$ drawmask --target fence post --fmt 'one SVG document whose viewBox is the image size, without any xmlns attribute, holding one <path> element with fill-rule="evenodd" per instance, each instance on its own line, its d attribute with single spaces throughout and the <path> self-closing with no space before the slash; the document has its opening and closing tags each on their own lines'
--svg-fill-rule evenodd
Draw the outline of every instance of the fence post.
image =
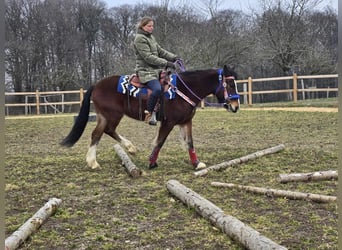
<svg viewBox="0 0 342 250">
<path fill-rule="evenodd" d="M 203 109 L 205 107 L 204 100 L 205 99 L 202 99 L 200 105 L 201 108 Z"/>
<path fill-rule="evenodd" d="M 80 105 L 81 107 L 84 96 L 84 92 L 83 88 L 80 88 Z"/>
<path fill-rule="evenodd" d="M 29 96 L 25 95 L 25 115 L 29 114 L 28 113 L 28 97 Z"/>
<path fill-rule="evenodd" d="M 304 81 L 305 80 L 301 79 L 301 83 L 302 95 L 302 100 L 305 100 L 305 90 L 304 92 L 305 88 Z"/>
<path fill-rule="evenodd" d="M 297 84 L 298 77 L 296 73 L 294 73 L 293 76 L 293 99 L 294 103 L 297 103 L 298 87 Z"/>
<path fill-rule="evenodd" d="M 35 93 L 36 97 L 36 101 L 37 115 L 40 115 L 40 101 L 39 90 L 36 90 L 36 95 Z"/>
<path fill-rule="evenodd" d="M 244 94 L 243 99 L 243 104 L 248 104 L 248 95 L 246 94 Z M 248 91 L 247 84 L 245 83 L 243 83 L 243 92 L 246 93 Z"/>
<path fill-rule="evenodd" d="M 250 77 L 248 77 L 248 104 L 251 105 L 252 105 L 252 78 Z"/>
</svg>

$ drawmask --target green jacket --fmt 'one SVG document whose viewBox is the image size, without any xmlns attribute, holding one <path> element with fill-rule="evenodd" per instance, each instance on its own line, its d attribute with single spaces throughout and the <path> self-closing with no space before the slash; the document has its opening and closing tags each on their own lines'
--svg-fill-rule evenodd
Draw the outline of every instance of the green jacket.
<svg viewBox="0 0 342 250">
<path fill-rule="evenodd" d="M 174 54 L 162 48 L 157 42 L 152 34 L 146 32 L 140 28 L 138 28 L 137 33 L 134 40 L 134 45 L 136 60 L 136 66 L 135 70 L 139 77 L 141 82 L 144 83 L 154 79 L 158 79 L 159 72 L 165 67 L 168 61 L 173 62 L 177 56 Z"/>
</svg>

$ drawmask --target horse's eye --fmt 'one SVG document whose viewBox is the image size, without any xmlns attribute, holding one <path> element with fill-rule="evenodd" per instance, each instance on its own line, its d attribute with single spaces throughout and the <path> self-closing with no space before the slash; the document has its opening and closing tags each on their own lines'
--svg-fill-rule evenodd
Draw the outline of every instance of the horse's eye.
<svg viewBox="0 0 342 250">
<path fill-rule="evenodd" d="M 235 86 L 235 85 L 234 81 L 229 81 L 228 86 L 232 88 L 236 87 Z"/>
</svg>

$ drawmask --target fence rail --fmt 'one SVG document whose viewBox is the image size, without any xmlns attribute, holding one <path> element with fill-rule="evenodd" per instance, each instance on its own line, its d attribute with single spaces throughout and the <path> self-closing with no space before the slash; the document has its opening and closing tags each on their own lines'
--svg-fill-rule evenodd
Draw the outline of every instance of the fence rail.
<svg viewBox="0 0 342 250">
<path fill-rule="evenodd" d="M 240 95 L 247 95 L 248 97 L 248 104 L 252 106 L 252 95 L 254 94 L 258 94 L 281 93 L 293 93 L 293 102 L 297 102 L 298 100 L 298 92 L 310 92 L 329 91 L 333 91 L 338 92 L 338 88 L 315 88 L 305 89 L 304 87 L 300 88 L 298 88 L 298 80 L 305 79 L 315 79 L 322 78 L 320 79 L 333 78 L 338 78 L 338 74 L 322 75 L 315 75 L 299 76 L 296 74 L 291 75 L 293 76 L 279 77 L 265 78 L 253 79 L 250 77 L 246 80 L 238 80 L 237 83 L 247 83 L 248 85 L 248 90 L 249 91 L 240 93 Z M 278 81 L 280 80 L 292 80 L 292 89 L 278 90 L 269 90 L 257 91 L 253 91 L 253 83 L 261 82 Z"/>
<path fill-rule="evenodd" d="M 298 76 L 296 73 L 291 76 L 265 78 L 253 79 L 252 77 L 248 77 L 248 79 L 240 80 L 236 81 L 238 85 L 243 84 L 243 91 L 239 91 L 239 94 L 244 97 L 244 104 L 253 105 L 253 95 L 283 93 L 288 93 L 292 95 L 292 101 L 296 103 L 298 100 L 298 93 L 302 93 L 302 96 L 305 96 L 305 93 L 326 92 L 328 93 L 333 92 L 338 92 L 338 87 L 329 87 L 320 88 L 314 87 L 304 88 L 303 83 L 300 89 L 298 86 L 298 81 L 305 79 L 321 79 L 338 78 L 338 74 L 320 75 L 310 75 Z M 59 112 L 64 113 L 66 105 L 81 105 L 85 91 L 82 87 L 80 90 L 62 91 L 54 91 L 42 92 L 38 91 L 32 92 L 5 92 L 5 100 L 6 115 L 9 115 L 9 107 L 25 107 L 25 115 L 30 114 L 31 108 L 35 108 L 37 115 L 41 114 L 41 107 L 45 108 L 45 114 L 47 111 L 48 106 L 53 109 L 55 113 Z M 253 90 L 253 86 L 258 83 L 274 81 L 283 81 L 286 80 L 292 83 L 292 87 L 284 89 L 273 89 Z M 25 103 L 9 103 L 6 99 L 12 96 L 25 96 Z M 73 94 L 77 94 L 77 100 L 65 101 L 65 95 L 70 95 Z M 60 101 L 47 101 L 48 96 L 60 97 Z M 35 101 L 29 102 L 29 98 L 33 99 Z M 204 107 L 204 101 L 202 101 L 201 106 Z"/>
</svg>

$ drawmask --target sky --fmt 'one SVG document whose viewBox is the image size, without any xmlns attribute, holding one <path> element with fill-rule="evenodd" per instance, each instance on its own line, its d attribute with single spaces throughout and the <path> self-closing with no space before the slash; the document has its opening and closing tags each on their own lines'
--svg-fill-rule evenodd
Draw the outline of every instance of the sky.
<svg viewBox="0 0 342 250">
<path fill-rule="evenodd" d="M 246 13 L 250 12 L 252 9 L 257 11 L 260 4 L 258 0 L 217 0 L 221 7 L 220 9 L 231 9 L 240 10 Z M 125 1 L 119 0 L 101 0 L 106 3 L 108 8 L 122 6 L 120 5 L 127 4 L 131 5 L 140 4 L 158 4 L 164 2 L 163 0 L 123 0 Z M 192 7 L 205 6 L 202 2 L 206 2 L 209 0 L 170 0 L 171 5 L 175 4 L 179 4 L 180 6 L 189 5 Z M 323 8 L 328 5 L 333 7 L 337 12 L 338 6 L 338 0 L 321 0 L 321 4 L 317 7 Z"/>
</svg>

